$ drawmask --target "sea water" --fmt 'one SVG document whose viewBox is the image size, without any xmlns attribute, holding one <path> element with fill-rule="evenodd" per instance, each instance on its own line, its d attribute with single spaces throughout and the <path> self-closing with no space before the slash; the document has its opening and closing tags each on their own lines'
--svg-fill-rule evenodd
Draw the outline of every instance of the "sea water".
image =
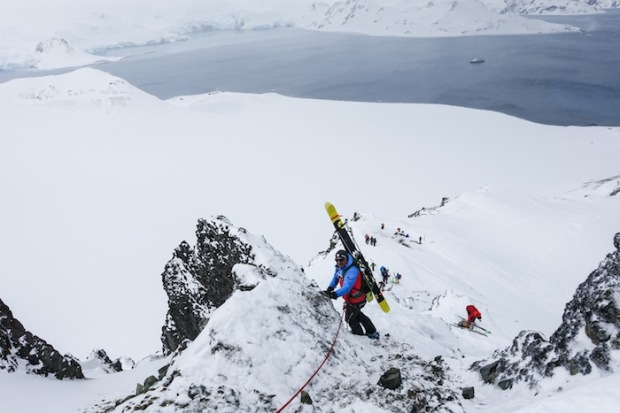
<svg viewBox="0 0 620 413">
<path fill-rule="evenodd" d="M 540 123 L 562 125 L 620 125 L 620 9 L 605 14 L 556 17 L 544 19 L 579 26 L 584 32 L 573 33 L 497 36 L 475 36 L 444 38 L 398 38 L 292 30 L 242 33 L 210 33 L 185 44 L 134 50 L 134 57 L 100 67 L 161 98 L 218 91 L 260 93 L 273 92 L 296 97 L 354 101 L 432 103 L 446 104 L 498 111 Z M 485 63 L 471 64 L 471 59 L 479 57 L 485 59 Z"/>
<path fill-rule="evenodd" d="M 163 45 L 107 50 L 105 54 L 124 57 L 121 61 L 92 66 L 123 78 L 135 86 L 161 98 L 221 91 L 256 93 L 273 92 L 295 97 L 352 101 L 429 103 L 446 104 L 496 111 L 541 123 L 560 125 L 620 125 L 620 9 L 608 13 L 582 16 L 545 17 L 546 20 L 579 26 L 584 32 L 575 33 L 437 38 L 382 37 L 297 30 L 271 30 L 247 32 L 213 32 L 203 34 L 187 41 Z M 483 58 L 485 63 L 471 64 L 472 58 Z"/>
</svg>

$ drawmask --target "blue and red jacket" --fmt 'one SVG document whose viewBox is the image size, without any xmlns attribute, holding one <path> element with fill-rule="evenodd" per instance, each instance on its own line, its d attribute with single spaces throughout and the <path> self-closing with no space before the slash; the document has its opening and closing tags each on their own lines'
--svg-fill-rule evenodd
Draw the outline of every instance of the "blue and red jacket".
<svg viewBox="0 0 620 413">
<path fill-rule="evenodd" d="M 340 287 L 339 289 L 335 291 L 336 295 L 343 298 L 347 303 L 354 304 L 358 304 L 366 301 L 366 296 L 362 290 L 362 276 L 358 268 L 354 265 L 352 256 L 347 253 L 348 260 L 346 265 L 342 269 L 335 265 L 335 272 L 329 286 L 335 289 L 337 282 Z"/>
</svg>

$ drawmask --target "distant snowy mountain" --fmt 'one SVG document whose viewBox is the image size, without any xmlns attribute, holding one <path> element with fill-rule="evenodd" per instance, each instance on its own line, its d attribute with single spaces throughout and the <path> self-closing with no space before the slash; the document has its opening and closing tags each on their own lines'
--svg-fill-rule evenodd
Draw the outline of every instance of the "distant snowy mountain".
<svg viewBox="0 0 620 413">
<path fill-rule="evenodd" d="M 602 12 L 607 8 L 615 8 L 620 7 L 620 0 L 505 0 L 505 7 L 499 12 L 503 13 L 526 14 L 570 14 L 589 13 Z"/>
<path fill-rule="evenodd" d="M 393 2 L 386 2 L 367 0 L 354 0 L 353 1 L 321 2 L 313 3 L 311 12 L 301 13 L 302 17 L 290 16 L 296 27 L 330 31 L 367 33 L 373 35 L 396 36 L 451 36 L 485 34 L 512 34 L 550 32 L 576 30 L 567 26 L 555 25 L 541 21 L 530 20 L 516 15 L 501 15 L 491 11 L 481 0 L 438 0 L 420 3 L 407 1 Z"/>
<path fill-rule="evenodd" d="M 96 349 L 91 352 L 91 354 L 81 363 L 82 369 L 92 375 L 94 372 L 101 373 L 106 373 L 106 374 L 119 372 L 132 369 L 135 365 L 135 362 L 129 358 L 124 357 L 112 361 L 104 349 Z"/>
<path fill-rule="evenodd" d="M 598 12 L 601 7 L 617 7 L 617 0 L 608 0 L 604 2 L 557 0 L 548 1 L 494 0 L 438 0 L 415 2 L 408 0 L 298 0 L 294 1 L 268 0 L 257 2 L 249 0 L 218 0 L 208 1 L 190 0 L 182 2 L 138 0 L 127 3 L 119 0 L 84 2 L 76 0 L 61 0 L 49 3 L 32 0 L 22 0 L 4 8 L 0 18 L 0 35 L 3 39 L 0 49 L 0 69 L 32 68 L 43 69 L 80 66 L 116 58 L 100 55 L 110 48 L 123 48 L 128 46 L 174 42 L 186 39 L 198 33 L 216 30 L 257 30 L 291 28 L 358 33 L 383 36 L 408 36 L 425 37 L 500 34 L 521 34 L 577 31 L 575 27 L 524 18 L 518 14 Z"/>
</svg>

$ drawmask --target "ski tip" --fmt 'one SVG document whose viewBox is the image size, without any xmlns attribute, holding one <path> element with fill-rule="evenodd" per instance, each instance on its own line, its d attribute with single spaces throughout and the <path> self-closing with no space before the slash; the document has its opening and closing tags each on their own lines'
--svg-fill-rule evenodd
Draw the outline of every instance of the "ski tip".
<svg viewBox="0 0 620 413">
<path fill-rule="evenodd" d="M 329 216 L 337 214 L 336 210 L 334 205 L 329 202 L 325 202 L 325 207 L 326 211 L 331 215 Z"/>
<path fill-rule="evenodd" d="M 339 220 L 340 216 L 336 210 L 333 204 L 326 202 L 325 204 L 325 208 L 329 216 L 333 223 L 334 223 Z"/>
</svg>

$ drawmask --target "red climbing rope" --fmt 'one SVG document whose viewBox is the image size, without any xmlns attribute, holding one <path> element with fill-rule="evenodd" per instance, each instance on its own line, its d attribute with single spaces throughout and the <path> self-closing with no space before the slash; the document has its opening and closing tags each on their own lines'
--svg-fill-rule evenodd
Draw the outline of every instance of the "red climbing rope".
<svg viewBox="0 0 620 413">
<path fill-rule="evenodd" d="M 299 394 L 311 381 L 314 377 L 320 370 L 326 362 L 332 351 L 335 345 L 342 323 L 343 317 L 340 317 L 340 322 L 333 342 L 330 348 L 323 361 L 314 373 L 310 377 L 304 385 L 280 408 L 275 413 L 279 413 L 283 411 Z"/>
</svg>

